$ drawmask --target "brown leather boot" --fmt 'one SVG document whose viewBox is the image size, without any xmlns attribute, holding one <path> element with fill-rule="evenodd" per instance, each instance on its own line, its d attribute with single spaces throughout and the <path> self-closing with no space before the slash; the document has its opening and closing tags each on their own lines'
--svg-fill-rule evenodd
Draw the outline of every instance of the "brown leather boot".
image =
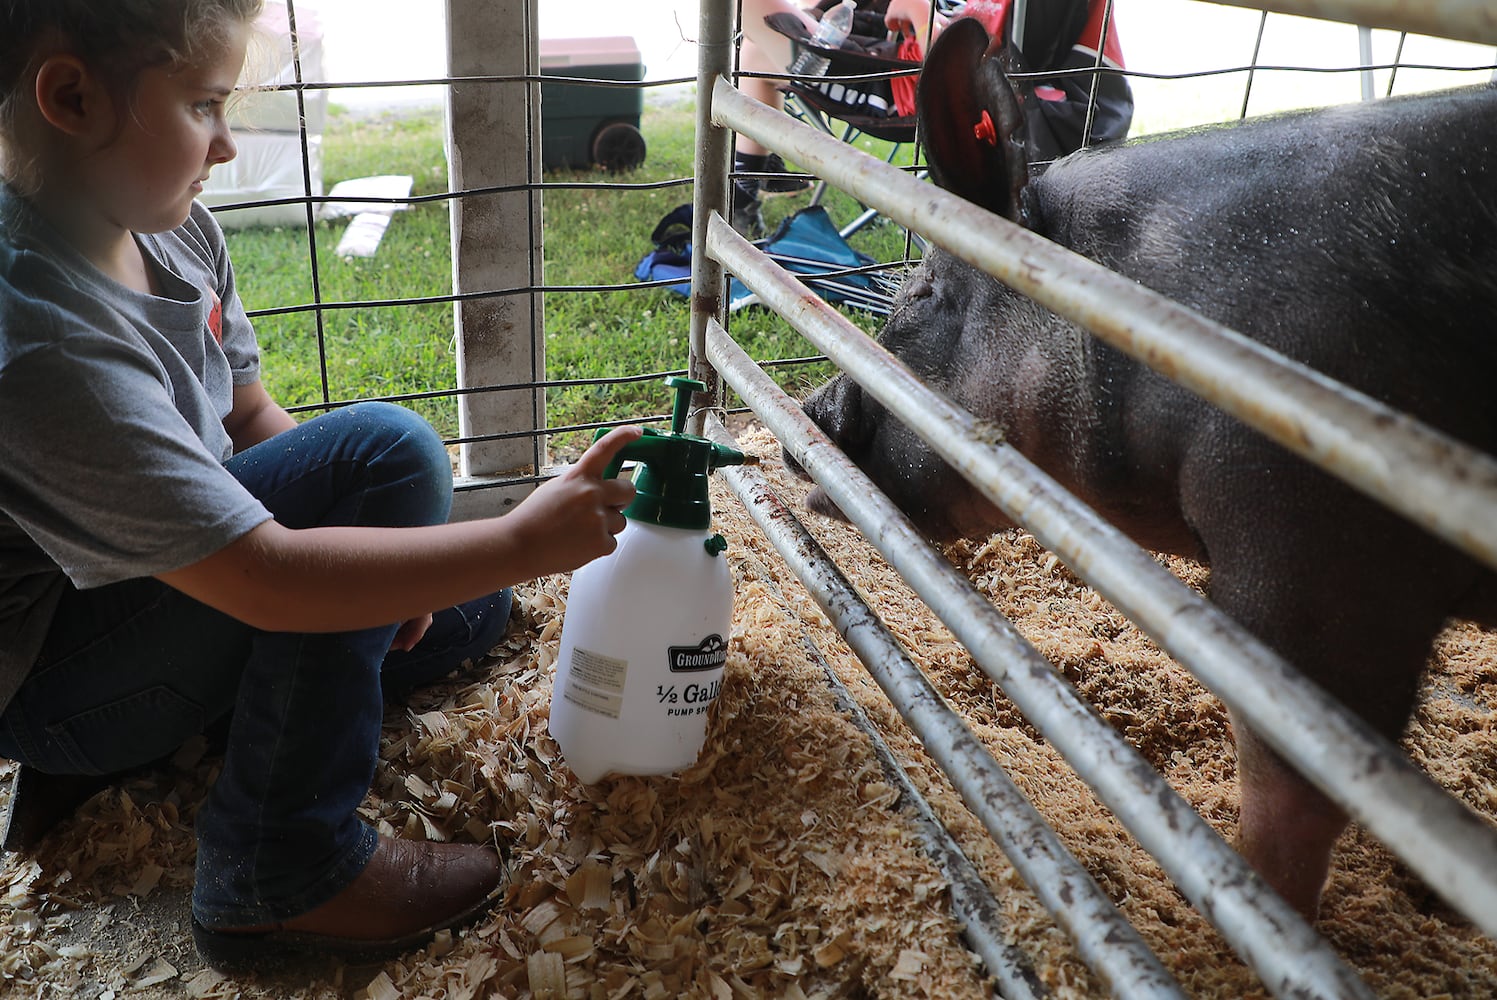
<svg viewBox="0 0 1497 1000">
<path fill-rule="evenodd" d="M 414 950 L 429 942 L 437 931 L 466 924 L 494 906 L 507 884 L 506 875 L 496 851 L 484 845 L 428 843 L 381 837 L 372 859 L 356 879 L 331 900 L 302 915 L 273 924 L 229 929 L 209 929 L 192 920 L 196 948 L 208 964 L 225 971 L 274 968 L 296 958 L 326 956 L 357 962 L 383 961 Z"/>
</svg>

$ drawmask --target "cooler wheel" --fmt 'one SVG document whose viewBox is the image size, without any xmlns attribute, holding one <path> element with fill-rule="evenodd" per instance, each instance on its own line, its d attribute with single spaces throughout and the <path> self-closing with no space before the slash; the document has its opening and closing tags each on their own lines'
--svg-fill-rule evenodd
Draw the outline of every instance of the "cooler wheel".
<svg viewBox="0 0 1497 1000">
<path fill-rule="evenodd" d="M 592 140 L 592 160 L 610 172 L 618 172 L 636 168 L 644 162 L 646 155 L 646 143 L 640 131 L 632 125 L 624 122 L 615 122 L 602 126 Z"/>
</svg>

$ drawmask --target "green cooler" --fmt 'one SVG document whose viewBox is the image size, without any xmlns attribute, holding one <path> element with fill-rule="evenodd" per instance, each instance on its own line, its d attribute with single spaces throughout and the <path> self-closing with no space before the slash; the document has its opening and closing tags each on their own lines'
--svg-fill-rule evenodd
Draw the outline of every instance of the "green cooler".
<svg viewBox="0 0 1497 1000">
<path fill-rule="evenodd" d="M 544 169 L 586 169 L 596 165 L 611 171 L 633 170 L 645 161 L 646 147 L 640 128 L 643 99 L 643 88 L 551 83 L 541 83 L 541 113 L 542 163 Z M 624 81 L 641 81 L 644 71 L 639 50 L 632 36 L 586 38 L 542 39 L 539 45 L 541 75 Z"/>
</svg>

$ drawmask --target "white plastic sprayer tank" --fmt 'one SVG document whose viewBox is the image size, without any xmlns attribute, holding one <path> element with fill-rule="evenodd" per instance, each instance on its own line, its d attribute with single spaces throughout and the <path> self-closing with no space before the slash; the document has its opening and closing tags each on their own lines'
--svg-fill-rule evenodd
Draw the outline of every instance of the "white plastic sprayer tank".
<svg viewBox="0 0 1497 1000">
<path fill-rule="evenodd" d="M 584 783 L 594 783 L 609 773 L 643 775 L 676 773 L 694 763 L 705 741 L 709 712 L 721 689 L 732 611 L 732 585 L 722 536 L 710 534 L 709 472 L 724 465 L 752 463 L 752 456 L 682 432 L 690 393 L 706 387 L 693 379 L 670 378 L 665 381 L 678 392 L 671 433 L 651 431 L 625 448 L 618 459 L 639 462 L 635 500 L 624 512 L 628 522 L 613 553 L 583 566 L 573 574 L 553 689 L 549 727 L 573 773 Z"/>
</svg>

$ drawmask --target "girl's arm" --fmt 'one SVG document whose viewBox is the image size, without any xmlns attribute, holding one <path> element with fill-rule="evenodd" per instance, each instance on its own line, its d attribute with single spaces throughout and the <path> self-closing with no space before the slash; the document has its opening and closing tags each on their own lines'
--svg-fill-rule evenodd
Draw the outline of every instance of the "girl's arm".
<svg viewBox="0 0 1497 1000">
<path fill-rule="evenodd" d="M 240 452 L 296 425 L 295 419 L 273 400 L 259 380 L 252 383 L 234 387 L 232 411 L 224 420 L 224 426 L 234 444 L 235 452 Z"/>
<path fill-rule="evenodd" d="M 618 428 L 591 447 L 574 466 L 541 487 L 504 517 L 412 528 L 340 527 L 290 529 L 268 520 L 205 560 L 158 576 L 163 582 L 258 629 L 293 632 L 337 632 L 404 622 L 525 580 L 572 569 L 612 551 L 625 522 L 621 511 L 633 499 L 633 485 L 626 480 L 601 478 L 606 467 L 622 447 L 640 436 L 638 428 Z"/>
</svg>

